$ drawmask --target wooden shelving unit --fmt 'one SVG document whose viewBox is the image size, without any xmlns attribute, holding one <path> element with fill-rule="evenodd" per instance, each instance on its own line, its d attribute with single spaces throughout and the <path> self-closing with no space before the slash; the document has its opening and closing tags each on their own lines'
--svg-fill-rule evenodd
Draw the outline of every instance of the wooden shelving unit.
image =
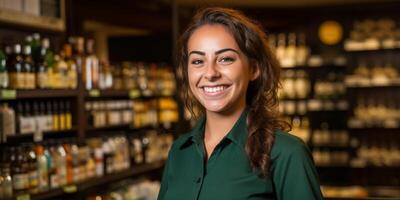
<svg viewBox="0 0 400 200">
<path fill-rule="evenodd" d="M 4 9 L 0 9 L 0 23 L 8 24 L 17 26 L 21 27 L 21 26 L 25 27 L 51 31 L 56 32 L 63 32 L 66 30 L 65 19 L 65 0 L 60 0 L 60 17 L 58 18 L 43 16 L 39 16 L 11 10 Z"/>
<path fill-rule="evenodd" d="M 56 199 L 61 196 L 67 194 L 73 194 L 81 192 L 91 188 L 98 187 L 108 183 L 113 182 L 119 181 L 127 178 L 132 177 L 138 176 L 152 171 L 161 169 L 164 165 L 164 161 L 157 162 L 146 164 L 134 165 L 128 169 L 123 171 L 118 172 L 106 175 L 102 177 L 95 178 L 82 182 L 71 185 L 65 186 L 61 188 L 53 189 L 49 191 L 28 195 L 30 200 L 37 200 Z M 22 197 L 17 196 L 7 200 L 17 200 Z"/>
</svg>

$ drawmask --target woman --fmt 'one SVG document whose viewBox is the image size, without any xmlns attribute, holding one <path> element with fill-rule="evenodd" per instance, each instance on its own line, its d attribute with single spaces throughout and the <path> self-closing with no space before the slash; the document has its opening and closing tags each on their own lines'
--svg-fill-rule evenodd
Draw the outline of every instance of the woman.
<svg viewBox="0 0 400 200">
<path fill-rule="evenodd" d="M 177 139 L 170 150 L 163 176 L 158 200 L 247 200 L 276 199 L 291 200 L 298 199 L 303 200 L 322 199 L 316 172 L 308 149 L 301 140 L 285 132 L 285 123 L 278 119 L 277 106 L 277 91 L 279 84 L 279 65 L 268 46 L 265 34 L 260 27 L 237 11 L 223 8 L 209 8 L 203 10 L 196 15 L 186 31 L 182 34 L 179 64 L 186 104 L 193 114 L 193 107 L 199 107 L 203 117 L 192 131 Z"/>
</svg>

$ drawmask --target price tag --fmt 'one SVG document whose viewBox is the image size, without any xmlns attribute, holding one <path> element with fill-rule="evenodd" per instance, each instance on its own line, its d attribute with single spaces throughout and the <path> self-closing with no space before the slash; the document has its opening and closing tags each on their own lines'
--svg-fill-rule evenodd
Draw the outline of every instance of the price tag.
<svg viewBox="0 0 400 200">
<path fill-rule="evenodd" d="M 140 91 L 136 89 L 132 89 L 134 90 L 130 90 L 129 95 L 129 97 L 133 99 L 134 98 L 136 98 L 140 96 Z"/>
<path fill-rule="evenodd" d="M 92 90 L 89 91 L 89 96 L 92 97 L 99 97 L 100 95 L 100 91 L 96 89 Z"/>
<path fill-rule="evenodd" d="M 1 94 L 0 92 L 1 97 L 0 98 L 3 99 L 16 99 L 16 90 L 1 90 Z"/>
<path fill-rule="evenodd" d="M 20 195 L 19 195 L 15 198 L 18 200 L 30 200 L 30 195 L 28 194 L 22 194 Z"/>
<path fill-rule="evenodd" d="M 63 191 L 66 193 L 73 193 L 77 192 L 77 186 L 75 185 L 70 185 L 63 187 Z"/>
</svg>

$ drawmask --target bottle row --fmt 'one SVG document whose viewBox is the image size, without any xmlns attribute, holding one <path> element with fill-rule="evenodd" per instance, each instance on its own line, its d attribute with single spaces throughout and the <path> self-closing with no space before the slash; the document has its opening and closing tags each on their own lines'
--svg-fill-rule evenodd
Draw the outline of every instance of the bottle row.
<svg viewBox="0 0 400 200">
<path fill-rule="evenodd" d="M 282 89 L 280 90 L 279 97 L 282 98 L 292 99 L 299 98 L 305 98 L 309 97 L 312 89 L 314 98 L 321 99 L 329 99 L 343 97 L 346 92 L 346 87 L 343 82 L 344 78 L 344 73 L 330 72 L 326 76 L 321 77 L 317 77 L 313 83 L 313 85 L 306 72 L 302 70 L 292 71 L 294 70 L 288 70 L 284 72 L 281 82 L 282 82 Z"/>
<path fill-rule="evenodd" d="M 382 139 L 373 141 L 367 140 L 361 140 L 361 142 L 356 141 L 353 143 L 359 143 L 358 147 L 356 151 L 356 156 L 350 161 L 350 166 L 359 168 L 369 166 L 400 166 L 400 148 L 398 143 L 394 141 L 387 139 L 383 140 Z"/>
<path fill-rule="evenodd" d="M 343 111 L 347 109 L 348 109 L 348 102 L 344 100 L 337 100 L 335 101 L 331 100 L 327 100 L 311 99 L 309 100 L 305 100 L 293 101 L 289 100 L 281 101 L 279 105 L 280 112 L 284 115 L 304 115 L 311 111 L 332 111 L 336 110 Z"/>
<path fill-rule="evenodd" d="M 282 33 L 276 34 L 278 35 L 270 34 L 268 36 L 269 44 L 272 49 L 275 53 L 282 67 L 288 67 L 303 66 L 305 65 L 310 54 L 310 49 L 307 45 L 305 35 L 306 34 L 302 33 L 297 34 L 293 32 L 288 34 Z"/>
<path fill-rule="evenodd" d="M 12 104 L 3 103 L 0 109 L 0 133 L 2 140 L 0 141 L 6 141 L 7 136 L 30 134 L 47 131 L 58 131 L 71 129 L 73 125 L 73 120 L 70 101 L 26 101 L 24 102 L 20 101 Z"/>
<path fill-rule="evenodd" d="M 150 132 L 140 137 L 128 138 L 125 136 L 113 136 L 101 139 L 97 138 L 89 139 L 82 144 L 72 140 L 52 141 L 40 144 L 25 144 L 14 147 L 2 148 L 1 166 L 0 173 L 1 198 L 9 198 L 14 195 L 42 192 L 68 185 L 78 183 L 83 181 L 128 169 L 134 163 L 147 163 L 166 159 L 168 150 L 172 143 L 172 135 L 164 134 L 160 137 L 155 132 Z"/>
<path fill-rule="evenodd" d="M 344 46 L 345 50 L 349 51 L 370 50 L 383 49 L 387 49 L 400 48 L 400 25 L 395 19 L 387 18 L 382 18 L 380 19 L 367 19 L 354 21 L 353 25 L 350 32 L 349 38 L 345 40 Z"/>
<path fill-rule="evenodd" d="M 111 190 L 104 192 L 100 194 L 93 194 L 88 196 L 85 200 L 109 200 L 118 199 L 123 200 L 127 199 L 136 200 L 138 199 L 143 200 L 152 200 L 157 199 L 158 194 L 160 187 L 160 181 L 152 181 L 144 179 L 139 181 L 123 181 L 113 185 L 109 188 L 113 188 Z"/>
<path fill-rule="evenodd" d="M 392 85 L 400 85 L 400 80 L 399 67 L 394 64 L 393 59 L 389 59 L 389 60 L 385 57 L 375 59 L 371 60 L 365 59 L 365 58 L 358 61 L 357 65 L 352 74 L 346 76 L 345 81 L 346 85 L 353 86 L 359 86 Z"/>
<path fill-rule="evenodd" d="M 321 129 L 317 129 L 313 131 L 312 136 L 312 142 L 313 146 L 332 146 L 345 147 L 349 145 L 349 135 L 347 131 L 345 130 L 328 130 L 326 124 L 328 123 L 323 123 L 323 125 L 321 125 Z"/>
<path fill-rule="evenodd" d="M 111 88 L 117 90 L 139 90 L 143 96 L 161 95 L 168 96 L 172 95 L 176 93 L 176 83 L 175 76 L 173 72 L 172 68 L 166 66 L 162 64 L 158 65 L 154 64 L 147 64 L 140 62 L 123 62 L 121 66 L 117 66 L 111 69 L 112 77 Z"/>
<path fill-rule="evenodd" d="M 380 95 L 372 94 L 367 94 L 359 95 L 355 98 L 357 98 L 356 104 L 353 111 L 353 116 L 349 119 L 348 126 L 352 128 L 374 127 L 395 128 L 400 127 L 400 104 L 398 101 L 400 95 L 396 93 L 392 93 L 390 90 L 385 92 L 381 92 Z"/>
<path fill-rule="evenodd" d="M 349 152 L 345 151 L 336 151 L 326 150 L 322 150 L 318 148 L 314 148 L 312 152 L 312 155 L 316 166 L 348 166 L 348 161 L 349 163 L 350 157 Z"/>
<path fill-rule="evenodd" d="M 54 0 L 50 1 L 42 0 L 33 0 L 35 1 L 29 0 L 24 0 L 10 1 L 4 0 L 6 1 L 2 1 L 0 5 L 0 9 L 9 10 L 15 12 L 20 12 L 25 13 L 29 15 L 41 16 L 54 17 L 60 17 L 59 15 L 60 11 L 59 6 L 59 2 Z"/>
<path fill-rule="evenodd" d="M 47 37 L 41 40 L 39 34 L 36 33 L 31 36 L 27 36 L 23 45 L 19 44 L 9 45 L 5 46 L 5 55 L 0 49 L 0 87 L 3 89 L 34 89 L 38 88 L 67 89 L 74 89 L 77 87 L 78 79 L 78 69 L 76 63 L 73 58 L 71 46 L 70 44 L 65 44 L 63 49 L 59 54 L 55 55 L 51 49 L 50 51 L 50 41 Z"/>
<path fill-rule="evenodd" d="M 161 124 L 168 128 L 170 127 L 171 123 L 177 123 L 179 118 L 177 102 L 171 98 L 158 98 L 160 99 L 144 100 L 120 100 L 98 101 L 94 101 L 86 102 L 85 107 L 88 114 L 88 124 L 93 127 L 100 127 L 122 125 L 133 125 L 134 128 L 139 128 L 149 126 L 156 126 Z"/>
<path fill-rule="evenodd" d="M 31 36 L 27 36 L 23 45 L 19 44 L 9 45 L 5 46 L 5 55 L 0 49 L 0 89 L 42 89 L 46 88 L 55 89 L 76 89 L 80 77 L 86 90 L 96 89 L 137 90 L 139 95 L 148 96 L 160 94 L 165 95 L 171 95 L 175 94 L 176 86 L 173 70 L 164 64 L 147 64 L 140 62 L 135 63 L 131 62 L 126 62 L 112 66 L 105 60 L 100 61 L 94 52 L 94 40 L 90 39 L 86 40 L 82 37 L 71 37 L 68 42 L 64 44 L 62 50 L 56 54 L 50 49 L 50 40 L 47 38 L 41 39 L 39 34 L 36 33 Z"/>
</svg>

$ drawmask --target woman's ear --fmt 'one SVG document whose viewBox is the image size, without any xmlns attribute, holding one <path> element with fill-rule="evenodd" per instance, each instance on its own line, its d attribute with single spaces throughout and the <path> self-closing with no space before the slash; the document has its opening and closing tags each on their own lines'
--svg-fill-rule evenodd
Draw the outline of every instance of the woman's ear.
<svg viewBox="0 0 400 200">
<path fill-rule="evenodd" d="M 250 80 L 253 81 L 257 79 L 260 75 L 260 71 L 259 66 L 257 63 L 254 68 L 253 66 L 251 69 Z"/>
</svg>

